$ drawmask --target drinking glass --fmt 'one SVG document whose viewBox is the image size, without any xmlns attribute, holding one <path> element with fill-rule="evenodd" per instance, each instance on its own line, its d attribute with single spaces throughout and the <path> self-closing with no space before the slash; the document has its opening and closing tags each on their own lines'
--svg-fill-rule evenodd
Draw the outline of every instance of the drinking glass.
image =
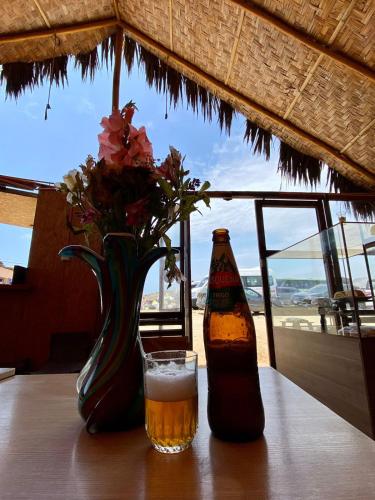
<svg viewBox="0 0 375 500">
<path fill-rule="evenodd" d="M 145 425 L 147 434 L 154 448 L 160 452 L 167 453 L 178 453 L 189 447 L 196 433 L 198 422 L 197 362 L 197 352 L 182 350 L 152 352 L 144 355 L 144 379 L 146 420 Z"/>
</svg>

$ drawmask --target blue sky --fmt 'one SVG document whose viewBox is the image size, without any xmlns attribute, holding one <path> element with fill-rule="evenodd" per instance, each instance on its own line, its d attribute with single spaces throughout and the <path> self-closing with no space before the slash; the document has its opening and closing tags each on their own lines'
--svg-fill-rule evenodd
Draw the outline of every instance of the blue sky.
<svg viewBox="0 0 375 500">
<path fill-rule="evenodd" d="M 96 155 L 98 150 L 97 134 L 101 132 L 100 121 L 102 117 L 109 114 L 111 108 L 112 74 L 104 69 L 97 74 L 93 83 L 81 81 L 80 73 L 69 68 L 69 85 L 64 88 L 52 87 L 48 120 L 44 121 L 44 111 L 48 95 L 48 85 L 27 92 L 16 101 L 5 97 L 4 87 L 0 88 L 2 104 L 2 115 L 0 135 L 0 174 L 46 181 L 58 182 L 67 171 L 78 166 L 89 153 Z M 262 157 L 252 155 L 249 147 L 242 141 L 245 118 L 240 114 L 234 119 L 231 136 L 221 132 L 216 120 L 211 123 L 203 121 L 202 117 L 187 109 L 184 102 L 175 109 L 168 107 L 168 119 L 165 120 L 165 96 L 158 94 L 146 84 L 143 73 L 135 69 L 129 78 L 123 70 L 119 103 L 124 104 L 130 100 L 135 101 L 139 109 L 133 120 L 136 127 L 145 125 L 157 159 L 167 156 L 169 144 L 173 145 L 186 156 L 185 166 L 191 170 L 191 175 L 211 182 L 211 188 L 217 190 L 297 190 L 292 186 L 288 186 L 277 173 L 277 143 L 274 144 L 271 160 L 266 163 Z M 228 201 L 212 200 L 212 210 L 202 209 L 203 216 L 196 214 L 192 217 L 192 279 L 199 279 L 207 273 L 211 249 L 211 233 L 214 228 L 225 226 L 229 228 L 232 236 L 232 243 L 239 266 L 250 267 L 258 265 L 257 246 L 253 205 L 251 201 Z M 315 232 L 316 228 L 311 213 L 280 211 L 270 214 L 266 223 L 271 235 L 269 242 L 270 246 L 282 248 Z M 27 264 L 30 239 L 30 231 L 0 224 L 0 260 L 7 264 Z M 337 207 L 333 213 L 334 220 L 343 211 L 343 207 Z M 325 185 L 318 190 L 325 191 Z"/>
</svg>

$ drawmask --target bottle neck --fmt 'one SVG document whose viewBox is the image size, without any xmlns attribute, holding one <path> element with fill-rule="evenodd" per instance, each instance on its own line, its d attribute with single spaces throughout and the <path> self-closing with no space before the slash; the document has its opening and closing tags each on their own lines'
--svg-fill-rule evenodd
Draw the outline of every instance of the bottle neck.
<svg viewBox="0 0 375 500">
<path fill-rule="evenodd" d="M 217 229 L 213 231 L 213 238 L 212 238 L 214 245 L 217 244 L 229 244 L 230 239 L 229 235 L 229 231 L 226 229 Z"/>
</svg>

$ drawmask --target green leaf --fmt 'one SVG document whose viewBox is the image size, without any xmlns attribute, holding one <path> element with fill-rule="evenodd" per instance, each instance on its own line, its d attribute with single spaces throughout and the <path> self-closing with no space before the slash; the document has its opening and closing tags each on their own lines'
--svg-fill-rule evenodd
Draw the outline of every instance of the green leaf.
<svg viewBox="0 0 375 500">
<path fill-rule="evenodd" d="M 171 240 L 165 233 L 162 237 L 163 241 L 164 241 L 165 245 L 169 252 L 171 249 Z"/>
<path fill-rule="evenodd" d="M 207 196 L 206 196 L 202 198 L 203 201 L 208 208 L 210 208 L 210 198 Z"/>
<path fill-rule="evenodd" d="M 205 181 L 202 185 L 199 190 L 199 193 L 201 193 L 205 191 L 210 188 L 210 183 L 207 181 Z"/>
<path fill-rule="evenodd" d="M 173 198 L 174 195 L 173 190 L 170 184 L 166 181 L 164 179 L 158 178 L 157 181 L 160 186 L 164 192 L 169 198 Z"/>
</svg>

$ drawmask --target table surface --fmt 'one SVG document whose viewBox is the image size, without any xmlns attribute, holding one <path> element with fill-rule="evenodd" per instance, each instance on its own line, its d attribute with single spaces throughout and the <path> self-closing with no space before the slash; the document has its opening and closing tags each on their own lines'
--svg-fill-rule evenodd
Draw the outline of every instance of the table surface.
<svg viewBox="0 0 375 500">
<path fill-rule="evenodd" d="M 76 408 L 75 374 L 17 376 L 0 382 L 0 498 L 16 500 L 135 499 L 279 499 L 360 499 L 369 500 L 375 498 L 375 443 L 273 369 L 260 368 L 262 394 L 265 407 L 266 423 L 264 437 L 252 443 L 238 444 L 221 442 L 210 435 L 206 414 L 206 374 L 204 369 L 199 370 L 200 423 L 198 432 L 191 448 L 178 455 L 164 455 L 152 450 L 142 427 L 129 432 L 103 434 L 92 436 L 87 434 Z"/>
</svg>

